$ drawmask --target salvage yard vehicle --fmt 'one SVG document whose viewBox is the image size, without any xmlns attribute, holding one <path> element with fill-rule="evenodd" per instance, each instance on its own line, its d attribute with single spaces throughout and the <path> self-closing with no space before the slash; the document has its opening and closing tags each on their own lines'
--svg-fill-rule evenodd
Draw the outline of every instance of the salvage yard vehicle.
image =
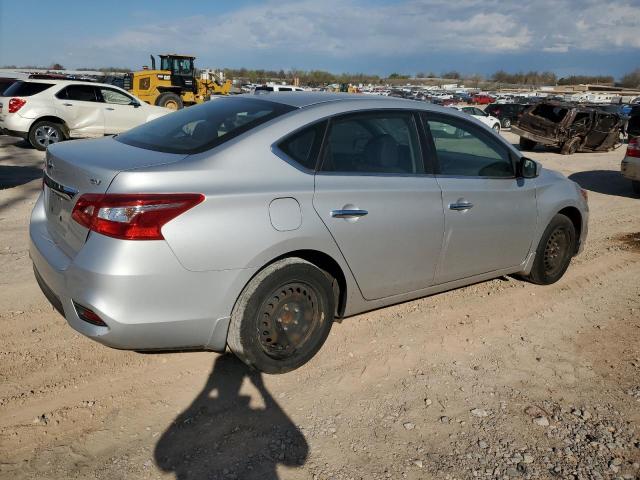
<svg viewBox="0 0 640 480">
<path fill-rule="evenodd" d="M 502 128 L 510 128 L 512 124 L 516 123 L 517 121 L 525 110 L 530 107 L 530 104 L 510 103 L 504 103 L 500 104 L 496 103 L 492 103 L 485 108 L 484 112 L 500 120 Z"/>
<path fill-rule="evenodd" d="M 0 98 L 0 129 L 3 133 L 25 139 L 36 149 L 45 150 L 51 145 L 67 139 L 78 138 L 87 138 L 118 134 L 148 121 L 170 113 L 168 109 L 148 105 L 121 89 L 112 85 L 96 83 L 65 80 L 20 80 L 12 84 Z"/>
<path fill-rule="evenodd" d="M 501 123 L 499 119 L 480 109 L 476 107 L 469 106 L 463 107 L 452 106 L 452 108 L 456 109 L 474 117 L 491 128 L 496 132 L 499 132 L 501 127 Z"/>
<path fill-rule="evenodd" d="M 538 144 L 560 148 L 562 154 L 568 155 L 580 151 L 609 151 L 620 145 L 623 121 L 618 114 L 607 112 L 599 108 L 554 102 L 544 102 L 529 108 L 523 113 L 516 125 L 512 127 L 512 132 L 520 136 L 520 145 L 523 150 L 531 150 Z"/>
<path fill-rule="evenodd" d="M 224 82 L 217 78 L 213 78 L 210 74 L 205 74 L 206 78 L 197 78 L 194 62 L 195 57 L 187 55 L 169 54 L 160 55 L 160 68 L 156 69 L 156 58 L 151 56 L 152 68 L 126 74 L 124 78 L 124 88 L 149 104 L 168 108 L 172 110 L 177 110 L 190 105 L 199 104 L 209 100 L 213 95 L 225 95 L 229 94 L 232 84 L 230 80 Z"/>
<path fill-rule="evenodd" d="M 640 195 L 640 137 L 631 137 L 629 140 L 625 156 L 621 163 L 621 172 L 624 178 L 631 180 L 634 193 Z"/>
<path fill-rule="evenodd" d="M 76 331 L 113 348 L 140 350 L 230 349 L 245 363 L 263 372 L 280 373 L 296 369 L 311 359 L 324 343 L 336 319 L 512 273 L 544 286 L 560 280 L 587 237 L 588 213 L 586 194 L 576 183 L 528 158 L 487 127 L 453 109 L 397 98 L 304 92 L 227 97 L 176 112 L 115 137 L 52 145 L 47 152 L 43 186 L 30 220 L 30 252 L 37 281 L 47 298 Z"/>
</svg>

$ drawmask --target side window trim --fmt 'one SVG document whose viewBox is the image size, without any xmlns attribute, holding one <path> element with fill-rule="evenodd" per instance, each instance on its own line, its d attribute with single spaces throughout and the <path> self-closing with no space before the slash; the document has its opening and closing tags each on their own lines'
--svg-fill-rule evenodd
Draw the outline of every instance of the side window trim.
<svg viewBox="0 0 640 480">
<path fill-rule="evenodd" d="M 517 178 L 517 166 L 514 157 L 509 149 L 502 145 L 490 136 L 488 132 L 483 131 L 480 127 L 463 119 L 444 114 L 425 111 L 421 115 L 424 129 L 427 136 L 430 140 L 434 153 L 435 167 L 434 171 L 436 176 L 447 177 L 453 177 L 463 179 L 477 179 L 481 178 L 488 179 L 495 179 L 512 180 Z M 435 143 L 428 124 L 429 120 L 446 122 L 449 121 L 460 122 L 472 132 L 485 140 L 503 153 L 508 158 L 512 166 L 513 176 L 508 177 L 496 176 L 475 176 L 449 175 L 441 173 L 440 164 Z"/>
<path fill-rule="evenodd" d="M 316 174 L 328 175 L 351 176 L 390 176 L 397 177 L 432 176 L 434 173 L 429 173 L 424 158 L 424 150 L 421 135 L 420 123 L 416 117 L 416 112 L 412 110 L 399 108 L 391 108 L 387 109 L 366 109 L 337 114 L 329 116 L 321 147 L 318 153 L 318 158 L 316 164 Z M 417 157 L 422 164 L 425 171 L 420 173 L 395 173 L 373 172 L 345 172 L 323 171 L 322 166 L 329 135 L 331 131 L 333 124 L 336 120 L 340 120 L 347 119 L 351 117 L 357 118 L 371 115 L 375 116 L 387 114 L 385 113 L 398 114 L 403 114 L 411 117 L 412 122 L 418 142 L 418 147 L 419 151 Z"/>
</svg>

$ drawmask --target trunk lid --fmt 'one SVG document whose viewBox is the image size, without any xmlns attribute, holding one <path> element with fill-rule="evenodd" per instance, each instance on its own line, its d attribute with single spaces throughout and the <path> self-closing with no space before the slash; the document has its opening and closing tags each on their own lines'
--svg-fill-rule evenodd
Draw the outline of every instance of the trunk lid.
<svg viewBox="0 0 640 480">
<path fill-rule="evenodd" d="M 81 140 L 51 145 L 47 151 L 45 162 L 44 204 L 47 218 L 47 227 L 52 239 L 66 255 L 73 258 L 87 240 L 88 230 L 73 220 L 71 216 L 74 205 L 83 193 L 105 193 L 118 172 L 178 162 L 187 155 L 151 151 L 127 145 L 108 137 L 95 140 Z"/>
</svg>

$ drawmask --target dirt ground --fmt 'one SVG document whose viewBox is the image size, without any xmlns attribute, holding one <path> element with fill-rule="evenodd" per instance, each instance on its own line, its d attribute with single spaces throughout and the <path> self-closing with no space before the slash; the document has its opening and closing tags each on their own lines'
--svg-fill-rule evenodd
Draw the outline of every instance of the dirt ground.
<svg viewBox="0 0 640 480">
<path fill-rule="evenodd" d="M 586 251 L 574 260 L 563 280 L 545 288 L 511 278 L 501 278 L 354 317 L 336 325 L 321 352 L 307 366 L 283 376 L 262 376 L 248 371 L 231 356 L 208 353 L 145 354 L 112 350 L 76 334 L 50 306 L 35 284 L 28 253 L 27 228 L 29 214 L 39 192 L 42 155 L 14 138 L 0 137 L 0 479 L 293 479 L 640 478 L 640 201 L 618 172 L 625 148 L 610 153 L 563 155 L 549 151 L 535 151 L 530 156 L 567 175 L 589 190 L 591 216 Z M 504 133 L 514 144 L 518 137 Z"/>
</svg>

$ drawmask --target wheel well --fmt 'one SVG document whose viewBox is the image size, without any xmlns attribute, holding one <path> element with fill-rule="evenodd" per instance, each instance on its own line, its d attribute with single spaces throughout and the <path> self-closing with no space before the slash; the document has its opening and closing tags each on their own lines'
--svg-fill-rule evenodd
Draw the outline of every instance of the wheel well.
<svg viewBox="0 0 640 480">
<path fill-rule="evenodd" d="M 573 207 L 566 207 L 557 213 L 564 215 L 570 219 L 574 226 L 576 233 L 577 240 L 579 239 L 581 234 L 582 224 L 582 217 L 580 212 L 577 208 Z M 578 248 L 578 244 L 576 241 L 576 248 Z"/>
<path fill-rule="evenodd" d="M 336 302 L 336 316 L 341 317 L 344 313 L 346 306 L 347 292 L 346 279 L 341 267 L 332 257 L 325 253 L 313 250 L 300 250 L 293 251 L 274 259 L 271 263 L 289 257 L 298 257 L 311 263 L 328 273 L 336 281 L 333 285 Z"/>
<path fill-rule="evenodd" d="M 44 116 L 35 120 L 32 124 L 29 131 L 31 132 L 31 130 L 36 123 L 38 122 L 47 120 L 61 125 L 63 129 L 66 136 L 68 137 L 69 135 L 69 131 L 67 126 L 65 122 L 61 118 L 53 116 Z"/>
</svg>

